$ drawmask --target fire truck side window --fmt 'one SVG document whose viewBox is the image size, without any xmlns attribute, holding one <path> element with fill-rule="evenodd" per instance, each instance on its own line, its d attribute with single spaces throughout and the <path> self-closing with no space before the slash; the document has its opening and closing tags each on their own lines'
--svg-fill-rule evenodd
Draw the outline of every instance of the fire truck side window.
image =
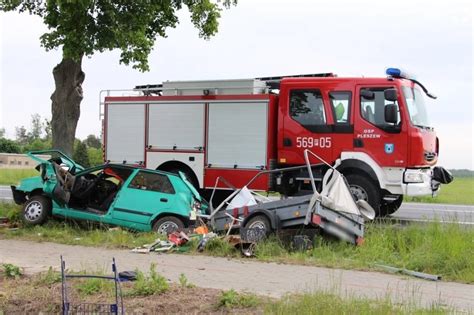
<svg viewBox="0 0 474 315">
<path fill-rule="evenodd" d="M 350 118 L 350 110 L 351 96 L 351 92 L 329 92 L 329 96 L 331 103 L 332 111 L 333 109 L 334 120 L 336 124 L 349 124 Z"/>
<path fill-rule="evenodd" d="M 320 90 L 292 90 L 290 93 L 290 116 L 296 121 L 302 125 L 306 127 L 316 126 L 321 125 L 326 125 L 326 118 L 322 96 Z"/>
<path fill-rule="evenodd" d="M 384 93 L 385 88 L 366 88 L 361 90 L 360 105 L 361 116 L 367 121 L 383 129 L 389 128 L 390 126 L 385 120 L 385 106 L 389 104 L 395 104 L 398 108 L 398 102 L 393 102 L 385 100 Z M 398 120 L 396 125 L 400 124 L 400 114 L 398 110 Z"/>
</svg>

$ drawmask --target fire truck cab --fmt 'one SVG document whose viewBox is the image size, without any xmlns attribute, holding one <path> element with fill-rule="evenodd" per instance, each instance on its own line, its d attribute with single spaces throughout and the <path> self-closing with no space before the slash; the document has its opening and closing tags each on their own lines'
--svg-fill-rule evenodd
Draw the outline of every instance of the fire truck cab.
<svg viewBox="0 0 474 315">
<path fill-rule="evenodd" d="M 303 153 L 306 148 L 312 150 L 343 173 L 349 182 L 354 198 L 367 200 L 379 215 L 386 215 L 398 210 L 404 195 L 413 196 L 430 195 L 436 192 L 441 184 L 450 181 L 438 176 L 433 177 L 433 170 L 439 155 L 439 142 L 428 118 L 423 95 L 432 96 L 421 83 L 404 75 L 397 69 L 387 69 L 387 76 L 379 78 L 357 78 L 337 77 L 331 73 L 236 80 L 202 81 L 168 81 L 158 85 L 137 86 L 133 91 L 101 91 L 101 110 L 103 121 L 104 160 L 108 161 L 140 164 L 148 168 L 176 172 L 183 171 L 195 186 L 202 189 L 214 188 L 218 177 L 224 177 L 232 186 L 241 187 L 260 171 L 284 167 L 294 167 L 293 171 L 275 175 L 261 176 L 250 188 L 265 191 L 275 191 L 288 195 L 301 194 L 310 184 Z M 320 180 L 328 166 L 322 163 L 314 169 Z M 439 168 L 435 174 L 445 174 L 444 169 Z"/>
</svg>

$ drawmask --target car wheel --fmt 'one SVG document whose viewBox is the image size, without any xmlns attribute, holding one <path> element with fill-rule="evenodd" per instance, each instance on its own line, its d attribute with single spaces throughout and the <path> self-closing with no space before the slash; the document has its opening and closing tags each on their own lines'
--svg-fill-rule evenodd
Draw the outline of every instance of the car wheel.
<svg viewBox="0 0 474 315">
<path fill-rule="evenodd" d="M 257 215 L 246 222 L 244 228 L 248 229 L 253 228 L 251 229 L 257 228 L 262 229 L 265 231 L 265 235 L 267 235 L 271 233 L 272 232 L 272 228 L 269 219 L 264 215 Z"/>
<path fill-rule="evenodd" d="M 156 231 L 157 233 L 166 235 L 173 232 L 174 231 L 184 228 L 184 224 L 182 220 L 176 217 L 172 216 L 166 216 L 161 218 L 153 224 L 153 231 Z"/>
<path fill-rule="evenodd" d="M 403 201 L 403 195 L 399 195 L 398 198 L 393 201 L 387 202 L 389 201 L 383 201 L 380 207 L 380 211 L 381 215 L 385 216 L 390 215 L 397 211 L 400 207 Z"/>
<path fill-rule="evenodd" d="M 377 218 L 378 217 L 385 215 L 380 212 L 380 201 L 381 199 L 379 190 L 373 182 L 369 179 L 363 176 L 356 174 L 350 174 L 346 176 L 346 178 L 350 186 L 350 190 L 355 201 L 359 200 L 363 200 L 369 203 L 371 207 L 375 210 Z"/>
<path fill-rule="evenodd" d="M 41 195 L 37 195 L 32 197 L 24 204 L 23 209 L 23 219 L 26 224 L 31 225 L 37 225 L 45 223 L 50 215 L 51 214 L 52 204 L 50 199 Z"/>
</svg>

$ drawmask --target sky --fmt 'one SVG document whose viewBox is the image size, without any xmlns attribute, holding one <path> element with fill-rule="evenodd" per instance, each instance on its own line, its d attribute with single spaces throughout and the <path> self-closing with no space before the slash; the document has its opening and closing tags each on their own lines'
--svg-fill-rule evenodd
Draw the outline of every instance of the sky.
<svg viewBox="0 0 474 315">
<path fill-rule="evenodd" d="M 340 76 L 384 77 L 386 67 L 400 67 L 407 70 L 438 96 L 437 100 L 427 100 L 430 119 L 440 139 L 440 156 L 438 164 L 450 168 L 463 168 L 474 169 L 473 98 L 473 42 L 472 5 L 469 0 L 454 0 L 450 1 L 400 0 L 394 2 L 371 0 L 285 0 L 239 0 L 237 6 L 223 12 L 218 34 L 209 41 L 198 38 L 198 32 L 190 23 L 187 11 L 179 12 L 180 24 L 174 29 L 169 29 L 167 38 L 159 38 L 149 58 L 151 71 L 143 73 L 119 63 L 119 51 L 99 53 L 83 60 L 83 70 L 86 74 L 81 112 L 76 137 L 83 139 L 90 134 L 100 135 L 99 104 L 99 91 L 109 89 L 132 89 L 135 85 L 157 83 L 168 80 L 198 80 L 247 78 L 290 74 L 332 72 Z M 52 68 L 61 61 L 61 49 L 47 52 L 40 46 L 39 37 L 47 30 L 40 18 L 23 13 L 0 13 L 0 128 L 6 128 L 8 138 L 15 138 L 15 125 L 29 127 L 32 114 L 37 113 L 46 118 L 51 118 L 51 95 L 54 89 Z"/>
</svg>

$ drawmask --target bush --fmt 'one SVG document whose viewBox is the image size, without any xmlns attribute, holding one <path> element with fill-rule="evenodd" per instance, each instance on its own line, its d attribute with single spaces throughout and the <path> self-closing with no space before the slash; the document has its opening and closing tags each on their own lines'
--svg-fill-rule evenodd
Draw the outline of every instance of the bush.
<svg viewBox="0 0 474 315">
<path fill-rule="evenodd" d="M 0 138 L 0 152 L 7 153 L 20 153 L 21 151 L 20 146 L 15 142 L 11 140 L 3 138 Z"/>
<path fill-rule="evenodd" d="M 17 266 L 9 263 L 1 265 L 3 266 L 4 273 L 7 278 L 19 278 L 22 274 L 20 267 Z"/>
<path fill-rule="evenodd" d="M 218 307 L 232 308 L 237 307 L 241 307 L 245 308 L 254 307 L 259 303 L 258 297 L 252 294 L 242 293 L 238 293 L 233 289 L 226 291 L 222 291 L 218 301 Z"/>
<path fill-rule="evenodd" d="M 150 273 L 148 277 L 141 272 L 137 270 L 137 279 L 134 283 L 132 290 L 128 292 L 128 295 L 133 296 L 147 296 L 151 295 L 158 294 L 165 292 L 169 289 L 169 285 L 164 277 L 158 274 L 155 269 L 156 268 L 155 264 L 151 264 L 150 269 Z"/>
</svg>

